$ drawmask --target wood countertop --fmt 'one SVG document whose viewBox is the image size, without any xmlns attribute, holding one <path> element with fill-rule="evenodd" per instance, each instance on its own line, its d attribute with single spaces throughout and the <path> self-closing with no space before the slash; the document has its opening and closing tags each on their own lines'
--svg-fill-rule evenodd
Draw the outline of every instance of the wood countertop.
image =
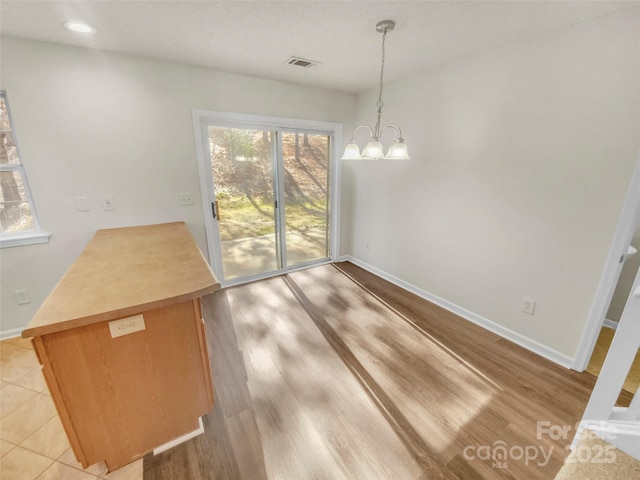
<svg viewBox="0 0 640 480">
<path fill-rule="evenodd" d="M 220 285 L 195 242 L 185 222 L 164 224 L 99 230 L 42 305 L 21 335 L 26 338 L 62 331 L 94 323 L 126 317 L 164 306 L 196 298 L 220 289 Z"/>
</svg>

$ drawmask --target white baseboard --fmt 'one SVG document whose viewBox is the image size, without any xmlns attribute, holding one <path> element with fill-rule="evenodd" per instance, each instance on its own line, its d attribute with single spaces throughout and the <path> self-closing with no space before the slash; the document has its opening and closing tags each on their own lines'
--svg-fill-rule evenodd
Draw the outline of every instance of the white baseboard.
<svg viewBox="0 0 640 480">
<path fill-rule="evenodd" d="M 340 256 L 340 261 L 348 261 L 396 285 L 461 317 L 525 348 L 553 362 L 566 368 L 571 368 L 573 364 L 573 358 L 568 356 L 499 324 L 417 287 L 384 271 L 377 268 L 349 255 Z"/>
<path fill-rule="evenodd" d="M 605 327 L 610 328 L 615 330 L 617 328 L 618 324 L 618 322 L 612 320 L 607 318 L 605 318 L 603 325 Z"/>
<path fill-rule="evenodd" d="M 23 328 L 18 328 L 9 330 L 1 331 L 0 332 L 0 340 L 3 340 L 18 337 L 20 336 L 23 330 Z"/>
<path fill-rule="evenodd" d="M 157 455 L 176 446 L 189 440 L 203 433 L 204 433 L 204 429 L 202 419 L 200 416 L 198 419 L 199 427 L 195 430 L 186 434 L 176 438 L 158 447 L 153 450 L 153 454 Z"/>
<path fill-rule="evenodd" d="M 608 420 L 596 421 L 592 421 L 582 420 L 577 427 L 577 432 L 571 445 L 571 450 L 574 451 L 580 440 L 585 429 L 589 430 L 602 439 L 633 458 L 640 461 L 640 426 L 637 421 L 612 421 Z M 614 407 L 614 410 L 620 407 Z M 626 411 L 626 408 L 621 409 Z"/>
</svg>

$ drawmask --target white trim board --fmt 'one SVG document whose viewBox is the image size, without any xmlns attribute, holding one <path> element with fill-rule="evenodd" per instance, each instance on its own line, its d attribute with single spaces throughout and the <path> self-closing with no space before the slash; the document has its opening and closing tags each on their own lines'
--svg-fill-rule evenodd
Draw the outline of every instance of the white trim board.
<svg viewBox="0 0 640 480">
<path fill-rule="evenodd" d="M 20 337 L 23 329 L 21 326 L 21 328 L 17 328 L 9 330 L 4 331 L 0 331 L 0 340 L 4 340 L 12 338 Z"/>
<path fill-rule="evenodd" d="M 566 355 L 479 315 L 411 284 L 388 273 L 349 255 L 345 255 L 340 258 L 341 261 L 348 261 L 406 290 L 459 316 L 514 343 L 555 363 L 566 368 L 571 368 L 573 363 L 573 359 Z"/>
<path fill-rule="evenodd" d="M 187 433 L 168 442 L 158 447 L 153 450 L 153 454 L 154 456 L 166 451 L 176 446 L 200 435 L 204 433 L 204 429 L 202 419 L 202 417 L 198 417 L 198 428 L 191 432 Z"/>
</svg>

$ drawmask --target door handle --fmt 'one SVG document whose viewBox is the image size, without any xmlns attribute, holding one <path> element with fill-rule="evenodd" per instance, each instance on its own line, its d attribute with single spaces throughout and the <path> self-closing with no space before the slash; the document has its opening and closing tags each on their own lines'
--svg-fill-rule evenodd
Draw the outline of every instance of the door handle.
<svg viewBox="0 0 640 480">
<path fill-rule="evenodd" d="M 211 203 L 212 213 L 213 219 L 217 219 L 218 221 L 220 220 L 219 213 L 218 205 L 218 201 L 217 200 Z"/>
</svg>

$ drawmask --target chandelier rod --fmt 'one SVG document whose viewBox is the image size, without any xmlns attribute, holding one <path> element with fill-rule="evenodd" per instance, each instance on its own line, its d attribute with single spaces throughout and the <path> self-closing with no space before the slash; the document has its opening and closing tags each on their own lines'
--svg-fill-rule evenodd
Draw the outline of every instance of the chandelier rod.
<svg viewBox="0 0 640 480">
<path fill-rule="evenodd" d="M 374 138 L 379 140 L 380 130 L 380 126 L 381 116 L 383 104 L 382 100 L 383 86 L 383 80 L 385 60 L 385 41 L 388 28 L 384 28 L 382 32 L 382 56 L 380 74 L 379 89 L 379 93 L 377 105 L 378 108 L 377 113 L 377 119 L 374 132 Z"/>
</svg>

